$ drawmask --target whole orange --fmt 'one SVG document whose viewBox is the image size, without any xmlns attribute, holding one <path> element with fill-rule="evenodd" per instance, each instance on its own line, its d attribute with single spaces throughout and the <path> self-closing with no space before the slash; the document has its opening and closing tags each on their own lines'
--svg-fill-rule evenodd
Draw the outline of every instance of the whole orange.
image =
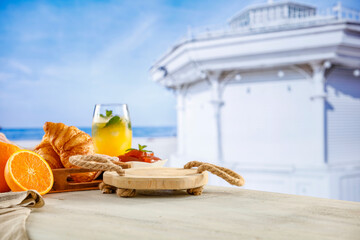
<svg viewBox="0 0 360 240">
<path fill-rule="evenodd" d="M 10 191 L 10 189 L 7 184 L 5 180 L 4 174 L 4 170 L 7 162 L 10 156 L 17 151 L 21 150 L 20 149 L 20 148 L 12 144 L 6 143 L 0 141 L 0 192 L 5 192 Z"/>
</svg>

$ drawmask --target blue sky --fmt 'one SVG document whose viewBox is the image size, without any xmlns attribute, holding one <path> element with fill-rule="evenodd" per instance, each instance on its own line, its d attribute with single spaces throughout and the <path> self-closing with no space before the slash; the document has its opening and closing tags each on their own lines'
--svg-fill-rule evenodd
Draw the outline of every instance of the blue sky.
<svg viewBox="0 0 360 240">
<path fill-rule="evenodd" d="M 133 126 L 176 126 L 175 95 L 150 80 L 149 69 L 154 62 L 179 39 L 186 34 L 188 26 L 196 27 L 225 24 L 228 18 L 247 5 L 266 1 L 214 0 L 165 0 L 93 1 L 89 0 L 67 1 L 6 1 L 0 0 L 0 127 L 41 127 L 45 121 L 61 122 L 77 126 L 90 126 L 93 108 L 96 103 L 125 103 L 129 105 Z M 305 0 L 300 2 L 314 4 L 322 8 L 332 6 L 337 1 L 311 1 Z M 346 6 L 359 9 L 360 5 L 356 0 L 341 1 Z"/>
</svg>

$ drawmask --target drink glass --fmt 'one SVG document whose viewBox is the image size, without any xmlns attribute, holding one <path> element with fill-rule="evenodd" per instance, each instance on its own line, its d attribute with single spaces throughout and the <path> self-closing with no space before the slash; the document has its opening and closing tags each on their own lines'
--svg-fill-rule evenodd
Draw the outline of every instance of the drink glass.
<svg viewBox="0 0 360 240">
<path fill-rule="evenodd" d="M 92 137 L 96 153 L 109 155 L 110 156 L 116 156 L 124 154 L 127 149 L 131 148 L 132 135 L 132 131 L 130 118 L 128 108 L 126 104 L 96 104 L 94 110 L 92 125 Z"/>
</svg>

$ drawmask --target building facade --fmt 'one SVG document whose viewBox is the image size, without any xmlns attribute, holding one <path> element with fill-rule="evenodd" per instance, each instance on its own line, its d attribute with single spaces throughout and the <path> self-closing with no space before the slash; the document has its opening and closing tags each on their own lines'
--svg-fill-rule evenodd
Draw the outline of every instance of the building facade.
<svg viewBox="0 0 360 240">
<path fill-rule="evenodd" d="M 210 162 L 232 168 L 244 176 L 246 180 L 245 188 L 348 200 L 360 201 L 360 71 L 360 14 L 356 11 L 344 8 L 339 4 L 325 14 L 321 14 L 315 7 L 293 2 L 272 2 L 264 4 L 249 6 L 230 19 L 228 28 L 190 33 L 189 38 L 177 44 L 151 67 L 152 79 L 167 88 L 174 90 L 177 95 L 178 135 L 178 151 L 170 161 L 171 166 L 179 166 L 191 160 Z M 210 184 L 227 185 L 222 180 L 212 178 Z"/>
</svg>

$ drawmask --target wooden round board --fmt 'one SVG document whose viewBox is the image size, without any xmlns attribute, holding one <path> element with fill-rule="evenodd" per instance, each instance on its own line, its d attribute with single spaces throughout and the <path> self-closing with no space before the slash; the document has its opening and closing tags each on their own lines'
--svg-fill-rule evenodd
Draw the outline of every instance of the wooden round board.
<svg viewBox="0 0 360 240">
<path fill-rule="evenodd" d="M 105 184 L 113 186 L 119 188 L 127 189 L 146 190 L 179 190 L 195 188 L 203 186 L 207 183 L 208 179 L 208 175 L 206 171 L 202 173 L 197 173 L 197 169 L 170 168 L 135 168 L 125 169 L 125 176 L 120 176 L 115 172 L 106 171 L 103 176 L 103 180 Z"/>
</svg>

